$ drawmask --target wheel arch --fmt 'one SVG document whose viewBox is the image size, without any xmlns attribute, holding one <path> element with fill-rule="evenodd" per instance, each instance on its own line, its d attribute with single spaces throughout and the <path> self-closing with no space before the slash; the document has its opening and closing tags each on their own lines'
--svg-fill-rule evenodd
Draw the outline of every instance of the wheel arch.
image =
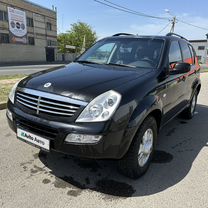
<svg viewBox="0 0 208 208">
<path fill-rule="evenodd" d="M 119 152 L 120 158 L 124 156 L 128 151 L 128 150 L 132 143 L 135 137 L 135 136 L 138 132 L 140 127 L 144 121 L 148 116 L 152 116 L 156 121 L 157 127 L 157 131 L 159 132 L 161 124 L 162 116 L 162 111 L 160 107 L 155 105 L 151 105 L 150 104 L 149 109 L 140 109 L 136 111 L 131 119 L 130 118 L 129 124 L 126 131 L 125 132 L 123 140 L 121 145 L 120 146 L 120 150 Z"/>
</svg>

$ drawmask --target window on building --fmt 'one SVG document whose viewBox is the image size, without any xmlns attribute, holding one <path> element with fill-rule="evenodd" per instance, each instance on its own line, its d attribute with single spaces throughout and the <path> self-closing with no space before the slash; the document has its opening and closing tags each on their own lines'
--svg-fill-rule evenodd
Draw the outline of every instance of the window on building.
<svg viewBox="0 0 208 208">
<path fill-rule="evenodd" d="M 202 56 L 198 56 L 197 55 L 198 61 L 201 61 L 202 60 Z"/>
<path fill-rule="evenodd" d="M 9 43 L 9 34 L 1 33 L 0 34 L 0 43 Z"/>
<path fill-rule="evenodd" d="M 47 46 L 56 46 L 57 44 L 57 42 L 52 40 L 47 40 Z"/>
<path fill-rule="evenodd" d="M 34 27 L 34 25 L 33 18 L 27 17 L 27 26 L 30 27 Z"/>
<path fill-rule="evenodd" d="M 188 44 L 184 41 L 181 41 L 180 43 L 182 52 L 183 60 L 185 63 L 193 64 L 192 57 Z"/>
<path fill-rule="evenodd" d="M 35 42 L 34 37 L 28 37 L 28 44 L 31 45 L 35 45 Z"/>
<path fill-rule="evenodd" d="M 205 46 L 198 46 L 198 50 L 205 50 Z"/>
<path fill-rule="evenodd" d="M 52 24 L 48 22 L 46 24 L 46 29 L 50 31 L 52 30 Z"/>
<path fill-rule="evenodd" d="M 0 21 L 8 21 L 8 15 L 6 11 L 1 11 L 0 9 Z"/>
<path fill-rule="evenodd" d="M 173 41 L 171 44 L 169 52 L 169 62 L 170 64 L 177 63 L 182 61 L 181 51 L 180 48 L 178 41 Z"/>
</svg>

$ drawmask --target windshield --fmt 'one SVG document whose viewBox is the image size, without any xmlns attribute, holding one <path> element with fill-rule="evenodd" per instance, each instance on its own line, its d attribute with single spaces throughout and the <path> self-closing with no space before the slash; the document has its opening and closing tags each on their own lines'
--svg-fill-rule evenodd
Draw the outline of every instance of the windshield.
<svg viewBox="0 0 208 208">
<path fill-rule="evenodd" d="M 80 57 L 77 61 L 78 62 L 93 63 L 109 65 L 116 65 L 128 67 L 141 68 L 157 68 L 159 63 L 163 47 L 164 41 L 160 39 L 140 38 L 122 38 L 118 39 L 112 39 L 102 40 L 98 42 Z"/>
</svg>

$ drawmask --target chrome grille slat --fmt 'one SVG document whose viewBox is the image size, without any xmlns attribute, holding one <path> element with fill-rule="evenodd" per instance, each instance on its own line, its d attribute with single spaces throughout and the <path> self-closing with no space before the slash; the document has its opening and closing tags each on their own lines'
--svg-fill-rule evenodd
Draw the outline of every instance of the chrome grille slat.
<svg viewBox="0 0 208 208">
<path fill-rule="evenodd" d="M 25 102 L 36 106 L 37 108 L 37 102 L 32 102 L 27 100 L 23 98 L 18 95 L 17 94 L 17 99 L 22 100 L 20 101 Z"/>
<path fill-rule="evenodd" d="M 62 115 L 71 116 L 75 115 L 73 113 L 69 114 L 71 113 L 65 113 L 57 112 L 56 110 L 56 112 L 48 110 L 42 109 L 44 108 L 39 108 L 40 113 L 41 111 L 44 112 L 48 112 L 48 113 Z"/>
<path fill-rule="evenodd" d="M 57 110 L 59 111 L 63 111 L 75 113 L 76 111 L 77 110 L 63 109 L 62 109 L 54 107 L 48 106 L 41 104 L 41 101 L 39 105 L 41 109 L 41 107 Z"/>
<path fill-rule="evenodd" d="M 21 94 L 17 92 L 17 95 L 23 97 L 33 100 L 38 101 L 38 96 L 37 98 L 25 95 L 26 94 L 21 93 Z"/>
<path fill-rule="evenodd" d="M 36 110 L 38 108 L 33 106 L 32 106 L 21 101 L 17 99 L 18 102 L 25 106 Z"/>
<path fill-rule="evenodd" d="M 23 88 L 17 88 L 16 98 L 16 102 L 25 107 L 28 108 L 33 111 L 33 110 L 38 114 L 48 114 L 52 116 L 61 116 L 59 115 L 70 117 L 74 116 L 75 113 L 79 110 L 81 106 L 85 106 L 88 104 L 85 102 L 81 101 L 62 96 L 35 90 Z"/>
<path fill-rule="evenodd" d="M 47 103 L 53 105 L 64 107 L 69 108 L 75 109 L 79 109 L 79 107 L 72 106 L 68 105 L 60 104 L 61 103 L 56 103 L 44 100 L 44 97 L 43 100 L 42 98 L 40 102 L 43 103 Z"/>
</svg>

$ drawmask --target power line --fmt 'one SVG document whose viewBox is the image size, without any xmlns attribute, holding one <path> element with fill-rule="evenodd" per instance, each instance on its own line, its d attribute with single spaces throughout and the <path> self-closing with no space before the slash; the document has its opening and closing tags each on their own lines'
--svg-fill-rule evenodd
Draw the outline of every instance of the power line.
<svg viewBox="0 0 208 208">
<path fill-rule="evenodd" d="M 173 16 L 173 19 L 170 19 L 166 17 L 161 17 L 150 15 L 140 12 L 136 11 L 120 5 L 112 2 L 108 0 L 93 0 L 96 2 L 101 4 L 115 9 L 121 11 L 131 14 L 144 17 L 150 18 L 163 20 L 167 20 L 172 21 L 172 25 L 171 30 L 173 33 L 175 28 L 176 23 L 180 22 L 187 25 L 200 29 L 208 31 L 208 28 L 198 26 L 188 22 L 186 22 L 177 18 L 175 17 L 177 16 Z M 168 27 L 170 23 L 169 23 L 158 33 L 160 33 Z"/>
<path fill-rule="evenodd" d="M 158 35 L 166 29 L 171 23 L 170 22 L 166 25 L 164 25 L 166 26 L 162 28 L 157 34 Z"/>
<path fill-rule="evenodd" d="M 164 17 L 160 17 L 146 14 L 141 12 L 136 11 L 120 5 L 114 3 L 107 0 L 102 0 L 108 3 L 118 7 L 129 11 L 145 17 L 153 18 L 160 19 L 169 20 L 169 18 Z"/>
<path fill-rule="evenodd" d="M 177 19 L 177 21 L 190 26 L 200 29 L 208 31 L 208 28 L 206 28 L 195 25 L 191 23 L 186 22 L 182 20 Z"/>
<path fill-rule="evenodd" d="M 104 0 L 105 2 L 103 2 L 99 0 L 93 0 L 96 2 L 104 5 L 115 9 L 121 11 L 132 14 L 139 16 L 150 18 L 165 20 L 169 20 L 169 18 L 163 17 L 154 16 L 143 13 L 133 10 L 127 8 L 111 2 L 106 0 Z M 105 3 L 106 1 L 108 3 Z"/>
<path fill-rule="evenodd" d="M 181 20 L 176 17 L 177 16 L 171 13 L 170 14 L 170 10 L 168 13 L 173 17 L 172 22 L 172 27 L 171 31 L 173 28 L 173 32 L 174 30 L 175 24 L 179 22 L 180 22 L 187 25 L 200 29 L 208 31 L 208 28 L 198 26 L 188 22 Z"/>
</svg>

